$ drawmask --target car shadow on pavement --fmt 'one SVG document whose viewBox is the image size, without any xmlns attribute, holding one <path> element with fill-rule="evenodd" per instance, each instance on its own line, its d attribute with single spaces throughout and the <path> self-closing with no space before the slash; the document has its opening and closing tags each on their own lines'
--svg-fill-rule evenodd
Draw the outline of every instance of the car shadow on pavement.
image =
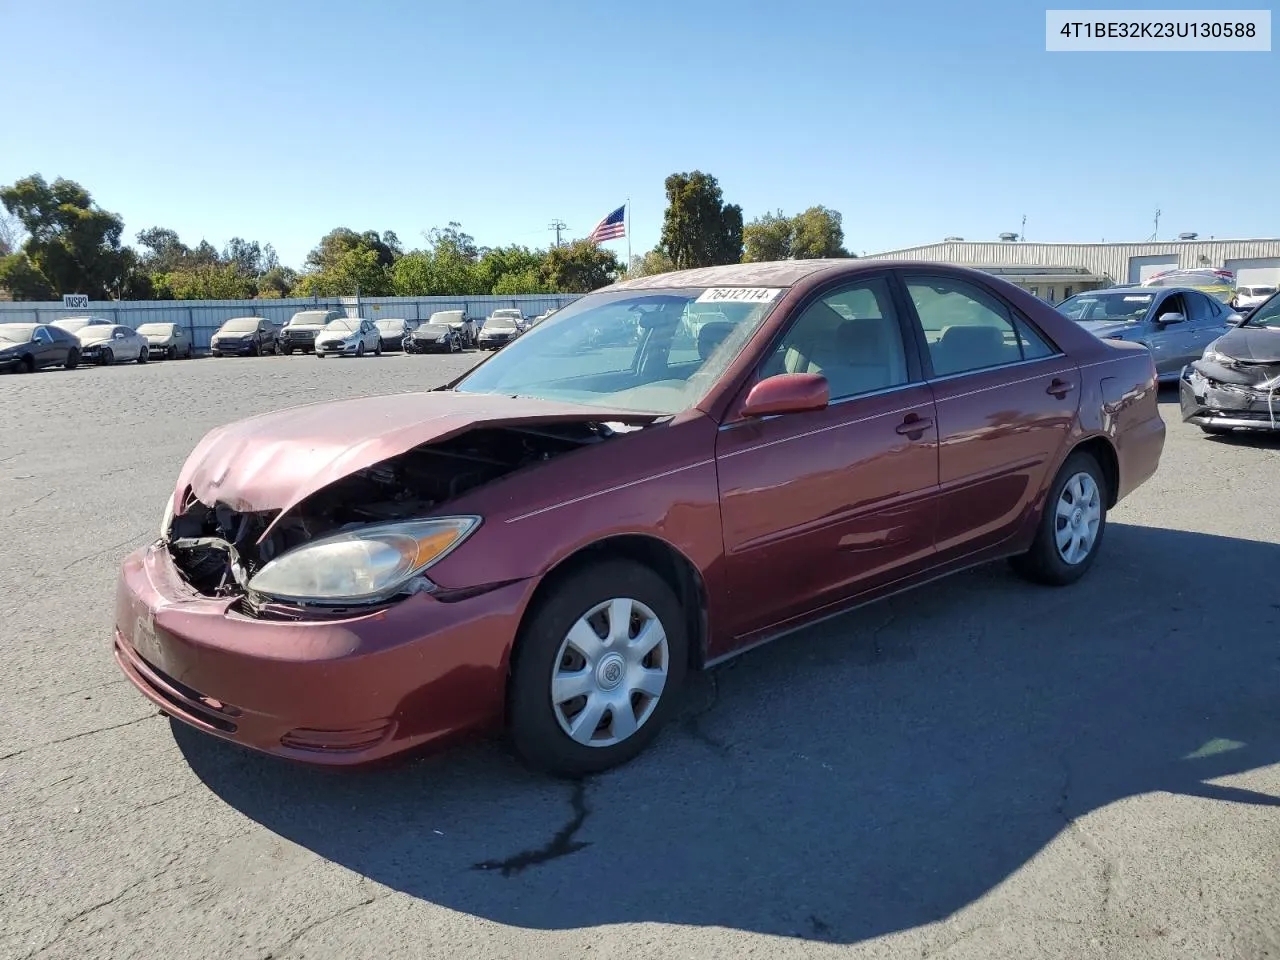
<svg viewBox="0 0 1280 960">
<path fill-rule="evenodd" d="M 363 773 L 314 770 L 261 757 L 174 724 L 175 739 L 197 775 L 217 796 L 273 832 L 391 888 L 477 917 L 526 928 L 559 929 L 651 920 L 848 943 L 941 920 L 991 891 L 1089 812 L 1127 797 L 1159 790 L 1229 803 L 1280 806 L 1280 798 L 1213 781 L 1280 761 L 1279 604 L 1270 572 L 1280 568 L 1280 545 L 1112 523 L 1099 561 L 1084 582 L 1065 589 L 1033 588 L 998 563 L 857 611 L 767 646 L 694 680 L 686 714 L 634 763 L 579 785 L 528 774 L 491 743 L 458 748 L 444 755 Z M 1086 842 L 1099 885 L 1125 853 Z"/>
</svg>

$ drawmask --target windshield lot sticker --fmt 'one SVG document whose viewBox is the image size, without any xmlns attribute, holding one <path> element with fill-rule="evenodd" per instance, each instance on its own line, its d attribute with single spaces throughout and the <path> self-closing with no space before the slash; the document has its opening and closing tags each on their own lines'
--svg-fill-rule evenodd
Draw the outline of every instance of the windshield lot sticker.
<svg viewBox="0 0 1280 960">
<path fill-rule="evenodd" d="M 701 303 L 737 302 L 756 303 L 772 302 L 779 294 L 782 288 L 707 288 L 694 302 Z"/>
</svg>

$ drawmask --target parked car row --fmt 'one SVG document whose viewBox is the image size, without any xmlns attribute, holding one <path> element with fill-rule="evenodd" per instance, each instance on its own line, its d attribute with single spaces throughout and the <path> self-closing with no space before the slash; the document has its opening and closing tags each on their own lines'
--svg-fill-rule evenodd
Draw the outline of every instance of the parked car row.
<svg viewBox="0 0 1280 960">
<path fill-rule="evenodd" d="M 453 352 L 469 349 L 499 349 L 554 312 L 550 310 L 529 320 L 516 308 L 499 308 L 486 318 L 474 319 L 464 310 L 439 311 L 424 322 L 405 318 L 360 319 L 335 310 L 309 310 L 296 312 L 285 325 L 260 316 L 233 317 L 222 323 L 209 340 L 212 357 L 305 353 L 315 353 L 318 357 L 379 355 L 386 350 L 410 353 Z M 181 324 L 169 322 L 146 323 L 135 329 L 102 316 L 73 316 L 48 323 L 0 323 L 0 371 L 30 371 L 53 366 L 73 368 L 82 362 L 106 364 L 195 357 L 195 348 L 189 330 Z"/>
</svg>

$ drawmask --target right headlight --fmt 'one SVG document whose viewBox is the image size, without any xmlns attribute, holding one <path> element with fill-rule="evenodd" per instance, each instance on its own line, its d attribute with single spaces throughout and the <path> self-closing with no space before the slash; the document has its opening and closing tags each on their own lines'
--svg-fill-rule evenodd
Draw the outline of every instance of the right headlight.
<svg viewBox="0 0 1280 960">
<path fill-rule="evenodd" d="M 295 548 L 268 562 L 247 584 L 250 590 L 268 597 L 289 602 L 326 604 L 371 603 L 391 598 L 465 540 L 481 523 L 480 517 L 451 517 L 368 525 L 326 537 Z"/>
</svg>

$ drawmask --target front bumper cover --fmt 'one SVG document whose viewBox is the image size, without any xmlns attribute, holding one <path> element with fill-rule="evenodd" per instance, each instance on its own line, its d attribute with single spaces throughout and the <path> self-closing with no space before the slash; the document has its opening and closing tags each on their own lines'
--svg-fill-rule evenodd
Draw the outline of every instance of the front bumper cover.
<svg viewBox="0 0 1280 960">
<path fill-rule="evenodd" d="M 1183 421 L 1201 426 L 1269 431 L 1280 431 L 1280 384 L 1269 390 L 1250 385 L 1225 383 L 1207 376 L 1193 364 L 1184 368 L 1179 379 L 1179 396 L 1180 410 Z"/>
<path fill-rule="evenodd" d="M 117 582 L 113 656 L 128 679 L 164 713 L 202 731 L 275 756 L 322 765 L 360 765 L 435 741 L 496 727 L 502 720 L 509 649 L 535 582 L 522 580 L 464 600 L 446 602 L 424 593 L 351 619 L 300 622 L 257 619 L 238 612 L 232 599 L 201 596 L 183 580 L 162 543 L 154 543 L 125 559 Z"/>
</svg>

